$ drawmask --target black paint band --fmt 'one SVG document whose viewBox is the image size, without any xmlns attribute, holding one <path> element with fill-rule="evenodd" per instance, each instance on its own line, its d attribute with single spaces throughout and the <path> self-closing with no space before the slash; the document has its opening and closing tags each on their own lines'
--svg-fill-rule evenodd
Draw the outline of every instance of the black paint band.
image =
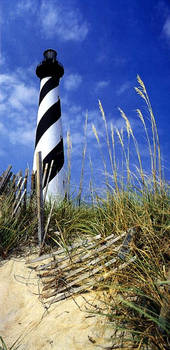
<svg viewBox="0 0 170 350">
<path fill-rule="evenodd" d="M 49 91 L 55 88 L 59 85 L 59 79 L 55 78 L 56 77 L 51 77 L 44 85 L 41 90 L 40 92 L 39 101 L 39 106 L 40 104 L 43 99 L 47 94 Z"/>
<path fill-rule="evenodd" d="M 53 167 L 52 165 L 51 173 L 49 178 L 49 182 L 56 176 L 63 166 L 64 164 L 64 152 L 63 143 L 63 139 L 61 139 L 61 140 L 55 148 L 44 158 L 43 163 L 43 174 L 45 169 L 46 164 L 48 164 L 45 179 L 43 186 L 43 189 L 47 184 L 49 173 L 52 160 L 54 160 Z"/>
<path fill-rule="evenodd" d="M 35 147 L 36 147 L 40 139 L 50 126 L 54 124 L 61 116 L 61 112 L 60 101 L 59 99 L 57 102 L 48 109 L 39 122 L 37 128 L 36 132 L 36 136 Z"/>
</svg>

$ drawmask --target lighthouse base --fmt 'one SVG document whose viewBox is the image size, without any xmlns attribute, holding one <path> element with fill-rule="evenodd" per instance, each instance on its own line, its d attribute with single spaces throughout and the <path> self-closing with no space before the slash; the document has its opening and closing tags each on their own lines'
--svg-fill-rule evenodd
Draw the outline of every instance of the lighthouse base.
<svg viewBox="0 0 170 350">
<path fill-rule="evenodd" d="M 59 173 L 49 182 L 48 186 L 45 187 L 43 193 L 46 201 L 55 201 L 58 203 L 62 201 L 64 199 L 66 190 L 65 187 L 65 176 L 64 169 L 61 169 Z"/>
</svg>

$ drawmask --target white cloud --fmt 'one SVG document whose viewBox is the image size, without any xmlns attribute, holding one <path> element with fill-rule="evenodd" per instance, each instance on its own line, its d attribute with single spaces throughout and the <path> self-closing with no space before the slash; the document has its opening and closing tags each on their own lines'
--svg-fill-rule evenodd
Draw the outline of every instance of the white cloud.
<svg viewBox="0 0 170 350">
<path fill-rule="evenodd" d="M 8 73 L 0 74 L 0 134 L 8 140 L 7 142 L 14 144 L 20 144 L 29 146 L 33 145 L 35 138 L 35 133 L 36 119 L 38 104 L 38 90 L 33 86 L 28 78 L 19 76 L 21 72 L 16 71 L 11 74 Z"/>
<path fill-rule="evenodd" d="M 31 125 L 27 125 L 16 129 L 17 130 L 11 131 L 9 133 L 9 138 L 11 143 L 14 144 L 14 145 L 20 143 L 18 144 L 26 145 L 26 146 L 30 145 L 32 146 L 34 142 L 35 136 L 35 127 L 34 129 Z"/>
<path fill-rule="evenodd" d="M 7 124 L 6 121 L 0 122 L 0 135 L 5 137 L 5 138 L 9 140 L 10 143 L 14 145 L 19 144 L 27 146 L 33 146 L 35 139 L 35 125 L 29 121 L 27 122 L 24 117 L 21 123 L 18 123 L 18 120 L 14 121 L 13 123 Z"/>
<path fill-rule="evenodd" d="M 7 84 L 7 85 L 11 84 L 15 84 L 17 81 L 14 75 L 8 74 L 0 74 L 0 84 Z"/>
<path fill-rule="evenodd" d="M 117 89 L 116 94 L 119 95 L 123 94 L 125 92 L 130 89 L 131 85 L 132 84 L 128 81 L 124 83 Z"/>
<path fill-rule="evenodd" d="M 5 93 L 1 92 L 0 93 L 0 103 L 4 101 L 2 100 L 4 100 L 6 96 Z"/>
<path fill-rule="evenodd" d="M 111 130 L 113 126 L 113 129 L 118 129 L 119 131 L 121 130 L 125 130 L 126 128 L 126 124 L 123 118 L 120 118 L 116 119 L 112 119 L 109 123 L 110 130 Z"/>
<path fill-rule="evenodd" d="M 79 105 L 72 104 L 69 109 L 70 113 L 77 114 L 81 112 L 82 109 L 83 108 Z"/>
<path fill-rule="evenodd" d="M 83 21 L 80 11 L 76 8 L 71 7 L 71 5 L 57 0 L 58 1 L 43 1 L 40 9 L 40 13 L 39 18 L 41 27 L 43 34 L 47 37 L 54 37 L 57 35 L 59 39 L 66 41 L 72 40 L 73 41 L 81 41 L 85 39 L 88 33 L 89 29 L 87 22 Z"/>
<path fill-rule="evenodd" d="M 36 10 L 36 0 L 19 0 L 17 4 L 15 9 L 15 13 L 12 15 L 22 15 L 23 13 L 28 11 L 34 13 Z"/>
<path fill-rule="evenodd" d="M 100 119 L 101 114 L 100 113 L 99 109 L 95 109 L 91 110 L 88 110 L 87 115 L 88 113 L 88 120 L 93 123 L 95 123 L 96 120 Z"/>
<path fill-rule="evenodd" d="M 72 74 L 65 76 L 64 85 L 64 86 L 67 91 L 74 90 L 78 88 L 82 81 L 82 79 L 81 75 L 77 74 Z"/>
<path fill-rule="evenodd" d="M 21 144 L 27 146 L 33 146 L 35 139 L 35 126 L 30 122 L 26 122 L 26 121 L 23 117 L 22 122 L 23 123 L 17 123 L 17 121 L 13 123 L 9 124 L 5 123 L 7 121 L 4 121 L 4 123 L 0 122 L 0 135 L 5 137 L 5 138 L 9 140 L 10 143 L 14 145 L 19 144 Z M 22 124 L 18 126 L 17 125 L 17 124 Z"/>
<path fill-rule="evenodd" d="M 24 83 L 19 83 L 19 84 L 15 86 L 10 98 L 9 101 L 12 107 L 16 108 L 17 109 L 21 109 L 27 105 L 37 105 L 38 101 L 38 92 L 34 87 L 30 87 L 23 84 Z"/>
<path fill-rule="evenodd" d="M 7 106 L 5 102 L 4 104 L 5 98 L 4 100 L 1 104 L 0 102 L 0 114 L 1 114 L 7 111 Z"/>
<path fill-rule="evenodd" d="M 82 109 L 78 112 L 77 113 L 72 110 L 72 105 L 70 102 L 67 107 L 63 111 L 62 109 L 62 114 L 63 128 L 65 131 L 70 130 L 74 130 L 81 129 L 82 127 L 82 122 L 83 114 Z"/>
<path fill-rule="evenodd" d="M 37 104 L 38 100 L 38 90 L 32 86 L 21 81 L 19 74 L 13 73 L 15 74 L 0 74 L 0 81 L 1 89 L 0 98 L 0 102 L 5 101 L 5 105 L 7 106 L 7 105 L 19 110 L 23 108 L 27 105 L 32 105 L 30 106 Z"/>
<path fill-rule="evenodd" d="M 170 15 L 166 20 L 163 27 L 163 33 L 169 40 L 170 36 Z"/>
<path fill-rule="evenodd" d="M 89 31 L 89 24 L 83 18 L 82 14 L 78 8 L 72 3 L 68 0 L 61 1 L 59 0 L 42 0 L 41 2 L 37 0 L 18 0 L 14 6 L 9 16 L 13 19 L 18 16 L 23 17 L 25 23 L 30 23 L 30 18 L 29 14 L 31 13 L 31 25 L 34 25 L 36 22 L 36 30 L 40 28 L 40 30 L 46 38 L 57 38 L 63 41 L 83 41 L 86 37 Z"/>
<path fill-rule="evenodd" d="M 82 137 L 82 133 L 80 132 L 74 132 L 71 136 L 72 141 L 72 145 L 75 146 L 80 146 L 78 145 L 82 144 L 83 138 Z"/>
<path fill-rule="evenodd" d="M 96 91 L 104 88 L 108 86 L 110 82 L 106 80 L 102 80 L 104 81 L 100 81 L 96 83 L 95 91 L 96 89 Z"/>
</svg>

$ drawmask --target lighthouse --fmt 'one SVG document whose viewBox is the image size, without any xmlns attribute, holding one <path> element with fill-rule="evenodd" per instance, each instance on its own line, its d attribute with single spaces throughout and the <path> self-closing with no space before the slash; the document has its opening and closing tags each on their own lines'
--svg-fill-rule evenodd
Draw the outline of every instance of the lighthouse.
<svg viewBox="0 0 170 350">
<path fill-rule="evenodd" d="M 59 93 L 59 82 L 64 73 L 64 68 L 57 60 L 57 55 L 56 51 L 52 49 L 49 49 L 44 52 L 44 60 L 36 67 L 36 74 L 40 81 L 39 108 L 38 107 L 37 123 L 34 154 L 33 171 L 36 172 L 36 153 L 41 152 L 42 163 L 43 167 L 43 188 L 46 193 L 47 189 L 47 199 L 51 198 L 59 200 L 63 199 L 65 194 L 64 187 L 64 152 L 62 128 L 61 111 Z"/>
</svg>

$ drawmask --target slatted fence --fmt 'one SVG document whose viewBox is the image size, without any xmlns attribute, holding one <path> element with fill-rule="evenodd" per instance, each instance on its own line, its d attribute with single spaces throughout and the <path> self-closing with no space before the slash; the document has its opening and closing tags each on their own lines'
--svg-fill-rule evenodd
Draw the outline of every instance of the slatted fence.
<svg viewBox="0 0 170 350">
<path fill-rule="evenodd" d="M 22 208 L 21 207 L 26 209 L 27 188 L 28 181 L 29 171 L 28 169 L 25 170 L 25 174 L 23 176 L 21 170 L 18 174 L 14 175 L 11 170 L 13 166 L 9 165 L 7 169 L 4 171 L 0 177 L 0 196 L 3 196 L 8 199 L 7 203 L 12 212 L 11 213 L 12 216 L 16 216 L 20 210 Z"/>
<path fill-rule="evenodd" d="M 51 212 L 48 218 L 46 228 L 44 226 L 44 205 L 46 198 L 48 188 L 49 180 L 53 164 L 53 160 L 51 163 L 48 177 L 46 180 L 47 170 L 47 166 L 45 166 L 45 170 L 43 174 L 43 169 L 41 157 L 41 152 L 37 152 L 37 169 L 36 173 L 32 172 L 30 175 L 28 169 L 25 170 L 24 176 L 20 170 L 16 175 L 11 172 L 12 167 L 10 164 L 7 168 L 0 176 L 0 197 L 3 198 L 3 195 L 7 200 L 7 204 L 12 217 L 14 217 L 19 214 L 20 210 L 26 211 L 28 205 L 30 206 L 32 202 L 36 200 L 37 204 L 37 211 L 38 233 L 38 240 L 40 247 L 41 251 L 46 237 L 46 236 L 50 218 L 51 216 Z M 47 184 L 43 192 L 44 182 Z M 30 181 L 29 188 L 27 186 Z"/>
<path fill-rule="evenodd" d="M 123 269 L 134 262 L 136 258 L 129 255 L 130 249 L 130 244 L 134 237 L 136 230 L 132 228 L 118 236 L 113 234 L 105 238 L 103 238 L 99 235 L 93 238 L 83 240 L 83 238 L 80 243 L 76 243 L 66 249 L 61 248 L 54 252 L 36 258 L 27 262 L 29 268 L 35 270 L 42 283 L 41 297 L 45 303 L 52 305 L 51 304 L 67 298 L 76 294 L 87 291 L 93 288 L 107 276 Z M 44 260 L 50 260 L 46 264 Z"/>
</svg>

